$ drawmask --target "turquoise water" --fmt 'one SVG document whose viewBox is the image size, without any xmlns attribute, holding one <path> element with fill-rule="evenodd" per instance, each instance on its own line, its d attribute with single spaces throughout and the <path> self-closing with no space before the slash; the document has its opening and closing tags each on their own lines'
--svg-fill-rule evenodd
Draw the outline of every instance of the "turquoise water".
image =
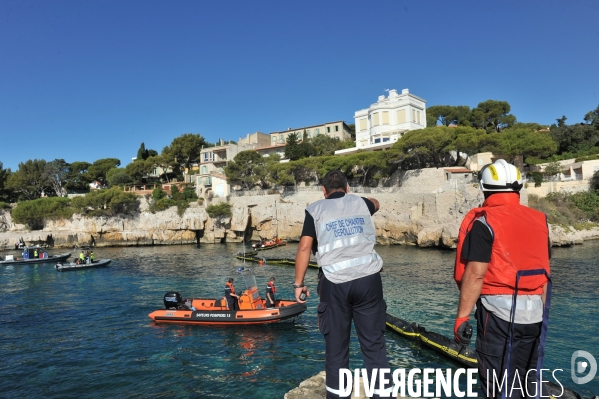
<svg viewBox="0 0 599 399">
<path fill-rule="evenodd" d="M 241 245 L 212 245 L 98 249 L 95 257 L 109 257 L 114 260 L 108 268 L 58 273 L 50 265 L 2 266 L 0 272 L 0 397 L 14 398 L 125 397 L 190 398 L 282 398 L 285 393 L 324 368 L 324 346 L 316 321 L 317 297 L 310 298 L 308 310 L 297 323 L 235 328 L 163 325 L 154 324 L 146 315 L 161 306 L 164 293 L 175 289 L 184 296 L 221 297 L 225 280 L 243 263 L 232 258 Z M 589 384 L 578 386 L 570 379 L 570 357 L 575 350 L 586 350 L 599 359 L 599 305 L 598 242 L 589 242 L 581 246 L 553 250 L 554 292 L 545 367 L 565 369 L 557 378 L 565 385 L 587 396 L 599 393 L 599 375 Z M 451 335 L 458 293 L 452 278 L 454 252 L 394 246 L 377 248 L 385 262 L 383 281 L 389 313 L 410 321 L 417 321 L 430 330 Z M 392 368 L 447 367 L 455 365 L 389 331 L 386 336 Z M 260 288 L 265 285 L 269 276 L 277 277 L 278 297 L 292 298 L 293 266 L 252 265 Z M 297 246 L 292 245 L 264 252 L 264 256 L 293 257 Z M 357 340 L 352 338 L 351 368 L 362 365 Z M 316 271 L 309 269 L 306 284 L 316 291 Z M 236 287 L 241 288 L 241 280 L 237 278 Z"/>
</svg>

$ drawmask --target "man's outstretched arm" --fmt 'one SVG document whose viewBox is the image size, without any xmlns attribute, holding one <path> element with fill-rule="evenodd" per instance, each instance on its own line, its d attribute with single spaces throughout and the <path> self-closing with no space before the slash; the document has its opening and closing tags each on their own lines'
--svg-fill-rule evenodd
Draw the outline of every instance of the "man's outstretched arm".
<svg viewBox="0 0 599 399">
<path fill-rule="evenodd" d="M 312 246 L 313 242 L 313 238 L 309 236 L 302 236 L 300 241 L 296 255 L 295 264 L 295 279 L 294 284 L 299 285 L 303 284 L 306 272 L 309 266 L 310 259 Z M 299 299 L 299 297 L 302 291 L 306 291 L 308 297 L 309 296 L 309 292 L 306 287 L 302 288 L 295 288 L 295 297 L 297 301 L 302 303 L 306 302 Z"/>
</svg>

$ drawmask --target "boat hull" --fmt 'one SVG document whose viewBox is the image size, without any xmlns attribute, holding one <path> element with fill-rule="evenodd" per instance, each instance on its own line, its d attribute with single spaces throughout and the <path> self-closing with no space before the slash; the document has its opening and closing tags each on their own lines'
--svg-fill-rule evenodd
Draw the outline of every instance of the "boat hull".
<svg viewBox="0 0 599 399">
<path fill-rule="evenodd" d="M 221 306 L 213 306 L 222 300 L 208 299 L 194 299 L 193 304 L 196 310 L 172 309 L 163 309 L 157 310 L 149 314 L 149 317 L 158 323 L 165 323 L 199 325 L 212 325 L 216 326 L 239 325 L 269 324 L 285 321 L 292 321 L 303 313 L 307 308 L 306 304 L 302 304 L 294 301 L 277 301 L 279 305 L 274 308 L 262 309 L 237 310 L 233 311 Z"/>
<path fill-rule="evenodd" d="M 46 263 L 50 262 L 54 263 L 57 262 L 61 262 L 65 260 L 72 255 L 69 253 L 63 253 L 65 254 L 52 255 L 47 258 L 22 259 L 16 260 L 4 261 L 0 261 L 0 265 L 5 265 L 26 264 L 31 264 Z"/>
<path fill-rule="evenodd" d="M 58 271 L 65 271 L 85 269 L 94 268 L 104 267 L 111 263 L 111 259 L 102 259 L 93 263 L 86 264 L 88 263 L 79 264 L 73 263 L 65 264 L 57 263 L 54 268 Z"/>
</svg>

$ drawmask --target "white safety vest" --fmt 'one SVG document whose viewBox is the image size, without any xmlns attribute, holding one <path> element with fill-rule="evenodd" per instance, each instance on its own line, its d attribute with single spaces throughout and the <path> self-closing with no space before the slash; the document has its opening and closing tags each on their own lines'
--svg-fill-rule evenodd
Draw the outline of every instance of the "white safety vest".
<svg viewBox="0 0 599 399">
<path fill-rule="evenodd" d="M 318 264 L 322 269 L 327 279 L 336 284 L 343 283 L 374 274 L 380 271 L 383 265 L 382 260 L 374 249 L 376 238 L 375 226 L 365 201 L 356 195 L 346 194 L 345 197 L 319 200 L 306 208 L 314 220 L 318 245 L 316 256 Z"/>
</svg>

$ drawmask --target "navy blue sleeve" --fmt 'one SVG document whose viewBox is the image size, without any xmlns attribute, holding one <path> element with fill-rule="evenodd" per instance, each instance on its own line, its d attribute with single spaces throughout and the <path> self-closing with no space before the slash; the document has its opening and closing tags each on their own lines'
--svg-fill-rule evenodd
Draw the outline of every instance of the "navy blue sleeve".
<svg viewBox="0 0 599 399">
<path fill-rule="evenodd" d="M 479 221 L 475 221 L 471 230 L 466 235 L 462 248 L 461 258 L 470 261 L 481 262 L 486 263 L 490 262 L 491 255 L 492 251 L 493 237 L 488 227 L 483 223 Z"/>
<path fill-rule="evenodd" d="M 363 197 L 361 197 L 365 202 L 370 212 L 371 217 L 376 212 L 376 208 L 374 204 L 374 203 L 367 198 Z"/>
<path fill-rule="evenodd" d="M 312 239 L 316 239 L 315 223 L 313 218 L 307 210 L 305 212 L 305 217 L 302 231 L 301 236 L 308 236 L 314 238 Z"/>
<path fill-rule="evenodd" d="M 318 244 L 315 227 L 315 223 L 313 218 L 310 213 L 306 209 L 305 214 L 305 218 L 301 236 L 308 236 L 313 238 L 312 251 L 313 255 L 317 252 Z"/>
</svg>

